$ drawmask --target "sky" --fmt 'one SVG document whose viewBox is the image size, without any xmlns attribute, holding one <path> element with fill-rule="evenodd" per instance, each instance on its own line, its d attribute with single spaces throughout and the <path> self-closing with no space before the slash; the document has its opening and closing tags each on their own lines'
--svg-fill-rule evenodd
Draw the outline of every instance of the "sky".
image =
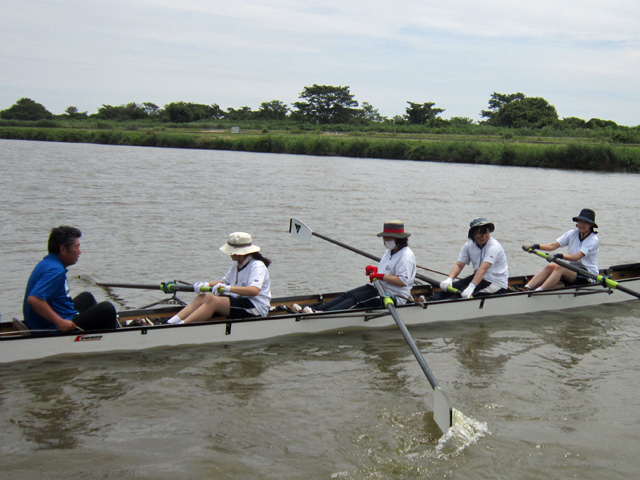
<svg viewBox="0 0 640 480">
<path fill-rule="evenodd" d="M 542 97 L 556 107 L 559 117 L 599 118 L 630 126 L 640 125 L 640 2 L 633 0 L 508 0 L 389 1 L 371 0 L 230 0 L 2 0 L 0 15 L 0 111 L 26 96 L 58 115 L 71 105 L 91 114 L 103 105 L 150 102 L 160 106 L 179 101 L 219 105 L 222 109 L 248 106 L 257 111 L 261 103 L 279 99 L 290 107 L 307 85 L 348 86 L 356 101 L 369 103 L 386 117 L 405 114 L 408 103 L 434 102 L 436 108 L 444 108 L 441 118 L 464 117 L 479 121 L 492 93 L 522 93 L 531 97 Z"/>
</svg>

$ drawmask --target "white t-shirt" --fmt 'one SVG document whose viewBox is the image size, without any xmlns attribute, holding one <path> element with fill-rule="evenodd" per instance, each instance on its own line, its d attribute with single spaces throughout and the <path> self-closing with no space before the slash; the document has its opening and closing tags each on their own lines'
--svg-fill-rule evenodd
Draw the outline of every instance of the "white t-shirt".
<svg viewBox="0 0 640 480">
<path fill-rule="evenodd" d="M 239 271 L 237 262 L 233 262 L 229 270 L 222 279 L 222 283 L 232 286 L 253 286 L 257 287 L 261 290 L 257 296 L 242 296 L 234 293 L 230 293 L 231 296 L 236 297 L 247 298 L 253 303 L 257 310 L 256 314 L 264 317 L 269 313 L 271 295 L 270 290 L 270 279 L 268 269 L 263 262 L 252 257 L 246 266 Z"/>
<path fill-rule="evenodd" d="M 378 273 L 397 276 L 405 285 L 404 287 L 396 286 L 383 281 L 383 287 L 388 294 L 396 295 L 398 305 L 404 305 L 409 297 L 413 286 L 416 273 L 416 262 L 414 252 L 407 246 L 391 256 L 391 249 L 387 249 L 380 261 L 378 269 Z"/>
<path fill-rule="evenodd" d="M 556 240 L 562 247 L 568 246 L 568 254 L 573 254 L 581 252 L 586 256 L 576 262 L 572 261 L 568 262 L 579 268 L 585 268 L 590 272 L 599 275 L 598 261 L 599 241 L 598 235 L 593 232 L 581 241 L 578 229 L 572 229 L 564 234 Z"/>
<path fill-rule="evenodd" d="M 458 260 L 466 265 L 472 264 L 475 273 L 483 262 L 488 262 L 492 264 L 485 274 L 484 279 L 502 288 L 508 288 L 508 265 L 506 255 L 502 246 L 495 238 L 491 237 L 481 249 L 474 240 L 468 239 L 464 244 L 459 255 Z"/>
</svg>

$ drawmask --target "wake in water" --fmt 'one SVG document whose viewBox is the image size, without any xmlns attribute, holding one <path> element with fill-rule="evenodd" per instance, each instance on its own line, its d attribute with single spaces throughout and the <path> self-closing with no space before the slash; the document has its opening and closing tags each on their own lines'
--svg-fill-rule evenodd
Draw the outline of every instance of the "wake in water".
<svg viewBox="0 0 640 480">
<path fill-rule="evenodd" d="M 489 432 L 487 424 L 483 422 L 479 422 L 472 418 L 466 416 L 461 412 L 453 408 L 453 425 L 446 434 L 441 437 L 435 450 L 435 458 L 442 459 L 447 459 L 457 455 L 462 452 L 465 448 L 475 443 Z"/>
</svg>

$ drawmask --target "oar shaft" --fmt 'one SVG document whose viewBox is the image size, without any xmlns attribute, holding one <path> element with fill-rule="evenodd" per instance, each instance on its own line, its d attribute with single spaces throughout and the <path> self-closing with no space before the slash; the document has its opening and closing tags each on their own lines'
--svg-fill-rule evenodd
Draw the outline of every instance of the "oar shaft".
<svg viewBox="0 0 640 480">
<path fill-rule="evenodd" d="M 430 384 L 434 389 L 439 386 L 437 381 L 427 364 L 410 334 L 406 326 L 399 317 L 394 305 L 390 304 L 388 308 L 392 315 L 396 323 L 403 335 Z"/>
<path fill-rule="evenodd" d="M 381 258 L 358 249 L 338 241 L 325 236 L 316 232 L 312 232 L 312 235 L 316 236 L 324 240 L 356 253 L 371 259 L 377 262 L 380 262 Z"/>
<path fill-rule="evenodd" d="M 633 296 L 640 298 L 640 293 L 634 291 L 622 286 L 616 282 L 617 284 L 616 289 Z"/>
<path fill-rule="evenodd" d="M 403 321 L 396 309 L 392 299 L 386 294 L 385 290 L 380 281 L 374 281 L 373 284 L 378 291 L 382 299 L 384 304 L 394 319 L 401 332 L 433 389 L 434 413 L 434 419 L 439 428 L 445 433 L 452 427 L 453 421 L 453 408 L 451 400 L 438 384 L 436 380 L 410 334 Z"/>
<path fill-rule="evenodd" d="M 432 387 L 434 389 L 439 386 L 438 383 L 423 357 L 409 332 L 396 309 L 392 299 L 386 295 L 384 288 L 379 281 L 374 281 L 373 284 L 383 299 L 385 305 L 391 314 L 410 348 Z"/>
<path fill-rule="evenodd" d="M 106 287 L 111 288 L 126 288 L 133 289 L 156 290 L 163 290 L 161 284 L 135 284 L 113 283 L 97 283 L 98 286 Z M 190 292 L 194 292 L 194 289 L 192 285 L 171 285 L 169 289 L 173 292 L 177 291 Z"/>
<path fill-rule="evenodd" d="M 109 283 L 97 282 L 96 284 L 101 287 L 116 288 L 142 289 L 151 290 L 156 290 L 160 289 L 160 284 L 136 284 L 114 283 Z"/>
<path fill-rule="evenodd" d="M 351 251 L 371 259 L 377 262 L 380 262 L 381 258 L 361 250 L 338 241 L 325 236 L 316 232 L 312 232 L 312 235 Z M 416 278 L 424 281 L 434 286 L 439 286 L 440 282 L 436 280 L 421 274 L 416 273 Z"/>
</svg>

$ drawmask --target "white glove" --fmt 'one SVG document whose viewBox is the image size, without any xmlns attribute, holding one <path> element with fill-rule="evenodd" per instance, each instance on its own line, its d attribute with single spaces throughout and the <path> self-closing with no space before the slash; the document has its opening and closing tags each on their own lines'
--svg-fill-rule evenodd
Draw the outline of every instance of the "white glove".
<svg viewBox="0 0 640 480">
<path fill-rule="evenodd" d="M 466 289 L 461 293 L 462 298 L 470 298 L 472 295 L 476 287 L 476 285 L 472 283 L 470 283 Z"/>
<path fill-rule="evenodd" d="M 218 283 L 212 287 L 212 293 L 217 296 L 221 295 L 225 293 L 229 293 L 230 291 L 230 286 L 220 282 Z"/>
<path fill-rule="evenodd" d="M 208 282 L 197 282 L 193 284 L 194 292 L 200 294 L 205 292 L 201 292 L 201 287 L 208 287 L 210 286 Z"/>
<path fill-rule="evenodd" d="M 444 292 L 448 292 L 447 287 L 451 287 L 453 282 L 453 280 L 451 277 L 447 277 L 447 279 L 440 283 L 440 287 L 443 293 Z"/>
</svg>

